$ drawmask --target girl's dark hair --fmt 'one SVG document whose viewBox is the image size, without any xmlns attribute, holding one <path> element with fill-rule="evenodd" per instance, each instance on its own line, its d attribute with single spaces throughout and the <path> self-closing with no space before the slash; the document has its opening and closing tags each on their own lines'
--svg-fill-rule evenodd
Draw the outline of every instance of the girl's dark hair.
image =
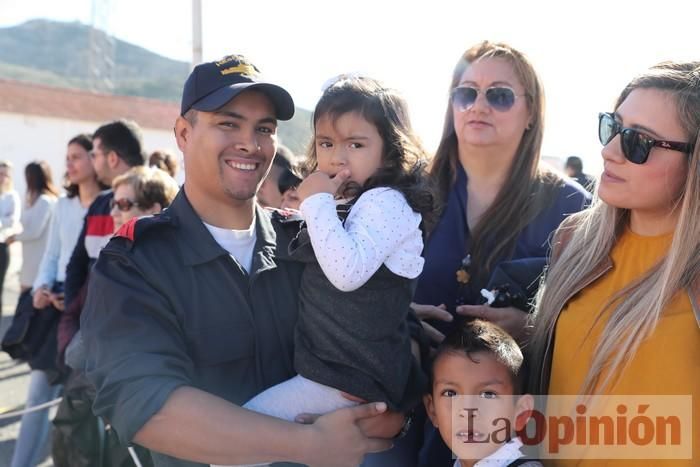
<svg viewBox="0 0 700 467">
<path fill-rule="evenodd" d="M 28 198 L 32 202 L 41 195 L 49 193 L 58 196 L 58 191 L 53 184 L 51 171 L 50 167 L 46 161 L 33 161 L 25 166 L 25 175 Z"/>
<path fill-rule="evenodd" d="M 313 116 L 313 130 L 322 116 L 329 116 L 333 121 L 347 113 L 356 112 L 369 122 L 375 126 L 383 142 L 382 167 L 361 186 L 354 183 L 349 183 L 343 195 L 357 197 L 364 192 L 376 187 L 391 187 L 402 193 L 412 209 L 422 215 L 424 231 L 433 225 L 434 197 L 427 175 L 427 154 L 411 126 L 406 102 L 396 91 L 384 87 L 374 79 L 362 77 L 342 77 L 326 89 L 315 108 Z M 318 166 L 315 141 L 312 139 L 308 152 L 308 156 L 304 169 L 305 173 L 313 172 Z"/>
</svg>

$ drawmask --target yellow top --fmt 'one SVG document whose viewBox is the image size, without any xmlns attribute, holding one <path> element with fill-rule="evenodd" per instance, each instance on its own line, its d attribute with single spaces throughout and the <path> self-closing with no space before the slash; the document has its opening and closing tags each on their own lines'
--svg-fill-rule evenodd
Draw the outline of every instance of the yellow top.
<svg viewBox="0 0 700 467">
<path fill-rule="evenodd" d="M 548 465 L 585 467 L 700 466 L 700 333 L 687 292 L 683 292 L 674 297 L 663 313 L 654 331 L 640 346 L 625 368 L 602 394 L 609 395 L 692 395 L 693 441 L 693 460 L 560 460 L 547 462 Z M 570 300 L 562 311 L 556 326 L 549 395 L 579 395 L 602 331 L 610 318 L 611 308 L 607 309 L 596 322 L 597 316 L 611 297 L 651 268 L 668 250 L 673 235 L 649 237 L 640 236 L 628 230 L 619 240 L 611 252 L 613 268 Z M 628 422 L 638 414 L 637 409 L 629 411 Z"/>
</svg>

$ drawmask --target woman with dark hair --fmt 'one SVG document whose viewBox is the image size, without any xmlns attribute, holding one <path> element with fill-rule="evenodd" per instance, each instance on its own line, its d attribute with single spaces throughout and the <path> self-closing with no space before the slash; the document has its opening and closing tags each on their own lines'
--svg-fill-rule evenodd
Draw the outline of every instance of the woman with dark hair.
<svg viewBox="0 0 700 467">
<path fill-rule="evenodd" d="M 530 61 L 519 51 L 506 44 L 483 42 L 468 49 L 460 59 L 453 73 L 441 140 L 432 163 L 430 175 L 436 187 L 441 215 L 425 246 L 425 265 L 417 286 L 413 306 L 420 319 L 433 319 L 423 325 L 435 342 L 440 342 L 445 334 L 453 329 L 457 316 L 475 317 L 495 322 L 516 338 L 522 337 L 527 320 L 527 291 L 536 280 L 545 263 L 549 236 L 568 215 L 584 208 L 591 196 L 579 186 L 539 166 L 544 124 L 544 97 L 541 82 Z M 519 306 L 494 307 L 483 303 L 482 289 L 502 288 L 508 293 L 520 288 Z M 426 449 L 430 465 L 449 465 L 451 454 L 434 431 L 426 442 L 433 447 Z M 495 279 L 494 275 L 517 265 L 525 265 L 527 279 L 516 281 Z"/>
<path fill-rule="evenodd" d="M 453 73 L 442 137 L 431 167 L 430 175 L 436 187 L 441 216 L 426 245 L 426 263 L 416 291 L 415 302 L 427 306 L 415 306 L 420 316 L 440 319 L 433 322 L 441 333 L 447 331 L 454 316 L 461 314 L 494 321 L 516 337 L 523 329 L 528 314 L 512 308 L 497 309 L 482 305 L 481 290 L 486 287 L 497 267 L 507 261 L 524 258 L 542 258 L 546 256 L 549 236 L 567 215 L 582 210 L 590 196 L 578 186 L 541 167 L 539 163 L 544 121 L 544 96 L 540 81 L 531 63 L 522 53 L 505 44 L 482 42 L 468 49 L 460 59 Z"/>
<path fill-rule="evenodd" d="M 59 314 L 64 310 L 62 285 L 64 280 L 66 267 L 76 243 L 87 209 L 103 187 L 98 183 L 90 158 L 92 143 L 90 135 L 81 134 L 71 139 L 68 144 L 66 158 L 66 196 L 61 196 L 55 204 L 53 215 L 50 225 L 47 242 L 37 273 L 31 283 L 32 305 L 53 323 L 47 337 L 39 349 L 29 360 L 31 371 L 26 407 L 32 407 L 49 401 L 57 397 L 61 385 L 51 384 L 57 377 L 56 362 L 57 348 L 56 334 Z M 15 447 L 11 467 L 37 465 L 48 435 L 49 424 L 48 409 L 27 414 L 22 417 L 20 430 Z"/>
<path fill-rule="evenodd" d="M 0 161 L 0 316 L 2 316 L 2 290 L 4 287 L 4 280 L 9 264 L 9 245 L 12 241 L 15 233 L 20 230 L 20 226 L 19 221 L 21 212 L 19 195 L 14 189 L 12 181 L 12 164 L 7 161 Z"/>
<path fill-rule="evenodd" d="M 90 153 L 92 149 L 91 135 L 80 134 L 70 140 L 67 147 L 65 195 L 58 200 L 47 246 L 37 275 L 33 283 L 34 307 L 43 308 L 54 302 L 59 310 L 63 309 L 62 294 L 52 297 L 49 289 L 57 287 L 61 288 L 64 279 L 66 267 L 78 237 L 87 209 L 100 191 L 109 187 L 99 183 L 90 158 Z"/>
<path fill-rule="evenodd" d="M 58 193 L 52 182 L 51 169 L 46 161 L 35 161 L 29 163 L 25 168 L 25 176 L 27 189 L 24 209 L 21 215 L 20 222 L 22 226 L 22 232 L 12 237 L 11 240 L 22 242 L 22 265 L 20 273 L 20 284 L 22 293 L 28 292 L 31 288 L 39 267 L 48 237 L 50 222 Z"/>
</svg>

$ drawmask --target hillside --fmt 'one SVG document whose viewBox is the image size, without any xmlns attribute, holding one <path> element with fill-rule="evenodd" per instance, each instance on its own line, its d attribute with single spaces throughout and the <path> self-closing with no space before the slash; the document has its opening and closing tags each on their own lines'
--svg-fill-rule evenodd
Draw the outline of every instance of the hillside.
<svg viewBox="0 0 700 467">
<path fill-rule="evenodd" d="M 143 48 L 107 35 L 103 32 L 77 22 L 68 23 L 37 19 L 12 27 L 0 28 L 0 78 L 12 79 L 58 87 L 74 88 L 121 95 L 138 96 L 173 102 L 179 102 L 183 84 L 189 72 L 189 64 L 164 57 Z M 296 153 L 304 152 L 310 133 L 310 112 L 298 108 L 294 120 L 280 124 L 280 139 Z M 96 53 L 94 45 L 99 46 Z"/>
</svg>

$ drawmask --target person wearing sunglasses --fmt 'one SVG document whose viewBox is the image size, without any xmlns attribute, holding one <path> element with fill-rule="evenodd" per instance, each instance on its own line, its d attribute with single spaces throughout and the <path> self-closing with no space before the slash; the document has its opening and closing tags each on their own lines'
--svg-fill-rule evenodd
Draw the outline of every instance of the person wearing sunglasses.
<svg viewBox="0 0 700 467">
<path fill-rule="evenodd" d="M 468 49 L 459 60 L 452 77 L 443 132 L 431 169 L 431 177 L 436 187 L 442 214 L 426 245 L 426 264 L 415 294 L 415 308 L 420 316 L 433 318 L 429 332 L 437 342 L 451 329 L 454 316 L 463 315 L 493 320 L 513 334 L 520 334 L 527 314 L 506 309 L 492 309 L 482 306 L 481 290 L 487 283 L 493 270 L 504 261 L 532 257 L 544 257 L 547 252 L 547 238 L 567 215 L 583 208 L 591 197 L 577 185 L 539 167 L 544 117 L 544 100 L 542 86 L 534 68 L 522 53 L 506 44 L 483 42 Z"/>
<path fill-rule="evenodd" d="M 549 236 L 567 215 L 584 209 L 591 197 L 582 187 L 539 166 L 543 134 L 544 108 L 543 89 L 536 71 L 525 55 L 507 44 L 482 42 L 468 49 L 461 57 L 452 75 L 442 137 L 431 167 L 431 174 L 442 210 L 441 217 L 426 243 L 425 264 L 414 298 L 414 307 L 428 333 L 437 344 L 467 316 L 493 321 L 517 338 L 523 335 L 528 313 L 514 307 L 492 307 L 485 304 L 481 292 L 489 284 L 497 287 L 505 284 L 491 284 L 491 275 L 516 260 L 527 265 L 530 280 L 521 284 L 510 284 L 524 289 L 536 281 L 545 263 Z M 433 429 L 421 454 L 421 465 L 448 465 L 451 454 Z"/>
<path fill-rule="evenodd" d="M 700 379 L 697 374 L 700 357 L 700 175 L 700 66 L 699 62 L 662 62 L 631 81 L 620 94 L 613 112 L 599 114 L 599 131 L 604 167 L 598 191 L 598 199 L 591 209 L 568 218 L 555 235 L 551 262 L 536 310 L 532 349 L 531 389 L 538 394 L 665 395 L 692 394 L 692 459 L 652 460 L 629 459 L 616 461 L 615 466 L 700 466 Z M 554 465 L 594 466 L 603 460 L 561 460 Z"/>
<path fill-rule="evenodd" d="M 114 196 L 110 201 L 110 213 L 114 222 L 115 232 L 132 219 L 157 213 L 168 207 L 177 194 L 179 188 L 176 181 L 166 172 L 158 168 L 141 166 L 133 168 L 114 179 L 112 185 Z"/>
</svg>

